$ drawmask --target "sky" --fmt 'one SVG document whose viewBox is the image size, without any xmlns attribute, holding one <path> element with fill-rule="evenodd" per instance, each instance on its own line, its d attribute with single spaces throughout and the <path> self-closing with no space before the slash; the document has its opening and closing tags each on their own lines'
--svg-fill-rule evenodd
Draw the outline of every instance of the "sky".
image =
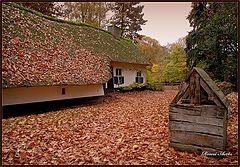
<svg viewBox="0 0 240 167">
<path fill-rule="evenodd" d="M 165 46 L 172 43 L 176 42 L 179 38 L 186 36 L 188 32 L 192 30 L 187 19 L 186 18 L 188 15 L 191 9 L 191 2 L 142 2 L 141 5 L 144 5 L 143 11 L 144 15 L 143 18 L 148 21 L 142 27 L 142 31 L 139 31 L 139 34 L 144 35 L 146 35 L 159 41 L 160 45 Z"/>
</svg>

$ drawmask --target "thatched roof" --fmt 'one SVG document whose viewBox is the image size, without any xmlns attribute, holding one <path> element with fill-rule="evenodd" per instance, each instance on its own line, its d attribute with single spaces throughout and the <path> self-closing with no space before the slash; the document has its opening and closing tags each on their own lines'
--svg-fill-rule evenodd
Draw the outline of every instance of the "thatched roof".
<svg viewBox="0 0 240 167">
<path fill-rule="evenodd" d="M 2 8 L 2 67 L 3 80 L 2 84 L 4 88 L 9 87 L 58 85 L 73 85 L 94 84 L 105 83 L 110 78 L 109 63 L 110 60 L 133 63 L 145 64 L 146 60 L 134 44 L 130 41 L 122 38 L 117 39 L 107 31 L 84 24 L 61 20 L 47 16 L 35 11 L 19 6 L 14 3 L 3 3 Z"/>
</svg>

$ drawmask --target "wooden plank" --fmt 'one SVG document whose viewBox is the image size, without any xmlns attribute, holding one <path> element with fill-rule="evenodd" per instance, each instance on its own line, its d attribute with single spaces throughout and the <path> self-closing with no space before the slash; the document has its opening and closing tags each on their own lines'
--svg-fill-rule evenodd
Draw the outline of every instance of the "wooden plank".
<svg viewBox="0 0 240 167">
<path fill-rule="evenodd" d="M 200 105 L 200 76 L 197 74 L 199 73 L 193 72 L 190 77 L 190 104 L 199 105 Z"/>
<path fill-rule="evenodd" d="M 171 131 L 170 134 L 170 140 L 171 142 L 175 142 L 183 144 L 193 145 L 202 147 L 206 147 L 223 150 L 224 149 L 223 146 L 224 146 L 223 141 L 223 137 L 198 133 L 191 132 L 177 131 Z"/>
<path fill-rule="evenodd" d="M 227 112 L 225 112 L 224 115 L 223 122 L 224 120 L 223 125 L 223 141 L 224 147 L 223 145 L 225 151 L 226 148 L 227 140 L 227 127 L 228 121 L 227 116 Z"/>
<path fill-rule="evenodd" d="M 202 115 L 203 117 L 210 118 L 223 118 L 224 114 L 224 112 L 226 112 L 224 108 L 221 108 L 217 106 L 213 105 L 206 105 L 196 106 L 184 104 L 179 105 L 178 103 L 177 105 L 169 107 L 169 111 L 175 113 L 182 113 L 184 115 L 193 115 L 198 116 Z"/>
<path fill-rule="evenodd" d="M 201 108 L 187 108 L 187 110 L 185 106 L 185 108 L 183 107 L 184 108 L 174 107 L 170 106 L 169 111 L 175 113 L 182 113 L 183 115 L 187 115 L 200 116 L 201 114 Z"/>
<path fill-rule="evenodd" d="M 193 72 L 190 76 L 190 80 L 189 78 L 190 82 L 190 104 L 195 104 L 196 99 L 195 96 L 195 74 L 194 76 L 195 72 Z"/>
<path fill-rule="evenodd" d="M 194 104 L 200 105 L 201 99 L 200 92 L 201 94 L 200 87 L 200 77 L 198 73 L 196 73 L 195 76 L 195 100 L 196 100 Z"/>
<path fill-rule="evenodd" d="M 217 106 L 222 107 L 223 107 L 223 106 L 219 100 L 218 98 L 213 91 L 214 90 L 211 90 L 207 84 L 201 79 L 200 80 L 200 84 L 205 91 L 207 92 L 208 96 L 208 100 L 214 101 Z"/>
<path fill-rule="evenodd" d="M 201 96 L 200 94 L 201 98 L 201 105 L 216 105 L 215 102 L 208 99 L 208 94 L 204 89 L 203 87 L 202 89 L 202 85 L 200 89 L 201 89 Z"/>
<path fill-rule="evenodd" d="M 185 131 L 195 132 L 209 134 L 221 136 L 223 136 L 223 127 L 216 126 L 212 125 L 201 124 L 195 123 L 186 122 L 178 121 L 170 121 L 170 130 L 174 130 Z"/>
<path fill-rule="evenodd" d="M 212 90 L 214 94 L 215 94 L 219 101 L 223 105 L 225 109 L 229 109 L 228 108 L 229 103 L 227 98 L 225 97 L 223 93 L 217 86 L 214 82 L 204 70 L 199 68 L 195 68 L 195 69 L 203 79 L 203 80 L 210 89 L 211 90 Z"/>
<path fill-rule="evenodd" d="M 185 93 L 188 88 L 189 88 L 189 84 L 185 82 L 182 87 L 181 89 L 172 101 L 170 105 L 172 105 L 176 104 Z"/>
<path fill-rule="evenodd" d="M 182 97 L 181 102 L 182 103 L 189 104 L 190 103 L 190 99 L 183 99 Z"/>
<path fill-rule="evenodd" d="M 201 108 L 201 115 L 204 117 L 212 117 L 219 118 L 223 119 L 225 110 L 224 108 L 221 108 L 217 106 L 213 105 L 202 105 Z"/>
<path fill-rule="evenodd" d="M 178 143 L 170 142 L 170 145 L 168 146 L 175 148 L 177 150 L 183 151 L 194 152 L 201 154 L 201 153 L 206 151 L 210 153 L 215 153 L 221 151 L 223 150 L 220 150 L 206 147 L 201 147 L 197 146 L 189 145 Z"/>
<path fill-rule="evenodd" d="M 169 115 L 170 122 L 171 120 L 180 121 L 185 121 L 195 123 L 203 124 L 214 125 L 218 126 L 223 127 L 223 119 L 213 118 L 205 117 L 201 116 L 197 116 L 185 115 L 181 113 L 174 113 L 170 112 Z"/>
<path fill-rule="evenodd" d="M 196 106 L 189 104 L 177 104 L 174 106 L 172 107 L 183 109 L 189 110 L 187 109 L 192 110 L 199 110 L 200 111 L 201 110 L 201 106 Z"/>
<path fill-rule="evenodd" d="M 187 96 L 189 96 L 190 90 L 188 88 L 184 94 L 183 93 L 182 99 L 186 99 L 188 98 L 186 97 L 191 98 Z"/>
</svg>

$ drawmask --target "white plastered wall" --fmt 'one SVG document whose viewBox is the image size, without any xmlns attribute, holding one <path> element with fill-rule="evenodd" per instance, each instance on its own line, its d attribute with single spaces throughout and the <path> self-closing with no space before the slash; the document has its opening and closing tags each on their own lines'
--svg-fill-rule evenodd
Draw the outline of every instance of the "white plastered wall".
<svg viewBox="0 0 240 167">
<path fill-rule="evenodd" d="M 35 87 L 27 87 L 11 88 L 3 89 L 3 98 L 2 96 L 3 101 L 3 105 L 23 104 L 26 103 L 41 102 L 46 101 L 59 100 L 77 98 L 85 97 L 98 96 L 103 96 L 104 94 L 103 85 L 99 84 L 100 85 L 92 85 L 72 86 L 55 86 Z M 62 88 L 65 88 L 65 94 L 62 94 Z"/>
<path fill-rule="evenodd" d="M 122 87 L 124 86 L 128 86 L 134 83 L 135 83 L 138 70 L 139 71 L 141 71 L 143 79 L 143 83 L 147 82 L 146 81 L 146 70 L 144 68 L 140 69 L 133 69 L 124 67 L 120 67 L 121 66 L 117 67 L 113 67 L 113 75 L 116 76 L 116 68 L 121 69 L 122 69 L 122 75 L 124 78 L 124 84 L 119 85 L 115 84 L 114 83 L 114 88 Z"/>
</svg>

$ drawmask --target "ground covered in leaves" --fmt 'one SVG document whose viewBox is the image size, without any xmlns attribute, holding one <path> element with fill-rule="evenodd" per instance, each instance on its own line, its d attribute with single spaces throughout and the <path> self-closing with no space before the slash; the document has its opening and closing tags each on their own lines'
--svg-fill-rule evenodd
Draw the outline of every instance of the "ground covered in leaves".
<svg viewBox="0 0 240 167">
<path fill-rule="evenodd" d="M 74 164 L 78 165 L 81 164 L 170 164 L 174 165 L 179 164 L 237 164 L 238 157 L 237 150 L 238 146 L 237 144 L 238 124 L 237 93 L 233 93 L 228 96 L 230 103 L 230 117 L 228 129 L 228 135 L 227 152 L 233 154 L 221 159 L 212 158 L 192 153 L 182 152 L 176 151 L 168 146 L 169 142 L 168 129 L 169 120 L 168 119 L 168 105 L 177 93 L 177 90 L 167 90 L 163 92 L 151 91 L 124 93 L 111 93 L 105 96 L 103 103 L 44 113 L 42 114 L 3 119 L 2 122 L 2 159 L 3 164 Z"/>
</svg>

